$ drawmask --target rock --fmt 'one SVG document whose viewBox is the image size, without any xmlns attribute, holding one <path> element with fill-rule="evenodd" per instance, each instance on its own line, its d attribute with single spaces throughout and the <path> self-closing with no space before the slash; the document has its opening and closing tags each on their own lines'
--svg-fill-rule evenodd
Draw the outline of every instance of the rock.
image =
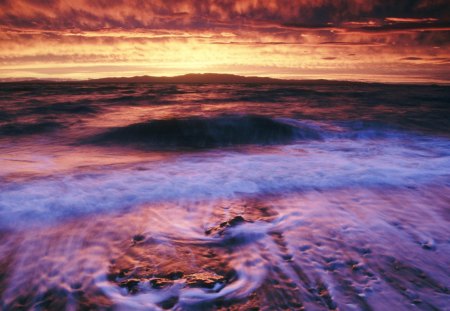
<svg viewBox="0 0 450 311">
<path fill-rule="evenodd" d="M 284 254 L 280 256 L 282 257 L 281 258 L 285 261 L 294 261 L 292 260 L 293 256 L 292 254 Z"/>
<path fill-rule="evenodd" d="M 179 299 L 178 298 L 178 297 L 173 296 L 175 297 L 168 298 L 170 299 L 165 300 L 162 302 L 160 304 L 161 307 L 166 310 L 166 309 L 170 309 L 174 307 L 177 303 Z"/>
<path fill-rule="evenodd" d="M 419 299 L 414 299 L 413 302 L 412 300 L 413 304 L 417 304 L 415 305 L 420 304 L 422 303 L 422 300 Z"/>
<path fill-rule="evenodd" d="M 435 243 L 431 240 L 427 241 L 421 243 L 421 247 L 425 250 L 432 250 L 432 251 L 436 250 L 436 248 Z"/>
<path fill-rule="evenodd" d="M 132 278 L 123 281 L 119 283 L 119 286 L 122 287 L 127 288 L 127 290 L 131 293 L 136 293 L 138 289 L 138 284 L 140 283 L 140 279 Z"/>
<path fill-rule="evenodd" d="M 249 221 L 245 220 L 242 216 L 236 216 L 230 220 L 221 223 L 217 226 L 208 229 L 205 231 L 205 235 L 216 234 L 222 235 L 225 231 L 228 228 L 237 226 Z"/>
<path fill-rule="evenodd" d="M 144 241 L 145 237 L 145 236 L 141 234 L 137 234 L 133 236 L 132 240 L 134 244 L 136 244 L 140 242 Z"/>
<path fill-rule="evenodd" d="M 152 288 L 159 289 L 171 286 L 174 282 L 171 280 L 170 280 L 163 278 L 154 278 L 149 281 L 149 282 Z"/>
<path fill-rule="evenodd" d="M 241 216 L 237 216 L 235 217 L 229 221 L 228 220 L 228 225 L 230 226 L 234 226 L 244 223 L 246 220 Z M 225 223 L 220 224 L 222 225 Z"/>
<path fill-rule="evenodd" d="M 165 276 L 156 277 L 149 280 L 151 287 L 157 289 L 161 289 L 170 286 L 174 284 L 174 280 L 181 279 L 185 279 L 185 286 L 190 287 L 203 288 L 207 288 L 211 289 L 215 287 L 219 283 L 223 284 L 227 282 L 227 277 L 219 275 L 215 273 L 211 272 L 201 272 L 187 275 L 183 278 L 183 272 L 173 272 Z M 132 281 L 120 286 L 124 287 L 132 287 L 137 285 Z"/>
<path fill-rule="evenodd" d="M 218 283 L 225 283 L 226 280 L 225 277 L 209 272 L 200 272 L 202 273 L 197 273 L 189 275 L 186 276 L 186 282 L 187 286 L 192 287 L 201 287 L 212 288 Z"/>
<path fill-rule="evenodd" d="M 176 271 L 169 273 L 167 276 L 168 279 L 173 280 L 177 280 L 182 278 L 183 276 L 183 272 L 179 271 Z"/>
<path fill-rule="evenodd" d="M 77 290 L 81 288 L 82 286 L 82 284 L 78 282 L 77 282 L 75 283 L 74 283 L 70 285 L 71 289 Z"/>
</svg>

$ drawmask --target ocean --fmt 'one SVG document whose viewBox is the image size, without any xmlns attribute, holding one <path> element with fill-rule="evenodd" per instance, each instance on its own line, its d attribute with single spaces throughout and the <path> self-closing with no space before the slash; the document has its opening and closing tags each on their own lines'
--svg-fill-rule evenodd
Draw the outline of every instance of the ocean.
<svg viewBox="0 0 450 311">
<path fill-rule="evenodd" d="M 318 82 L 290 85 L 264 84 L 172 84 L 64 82 L 58 83 L 2 83 L 0 89 L 0 305 L 5 310 L 110 310 L 423 310 L 447 310 L 450 299 L 450 91 L 449 86 L 371 84 L 340 82 Z"/>
</svg>

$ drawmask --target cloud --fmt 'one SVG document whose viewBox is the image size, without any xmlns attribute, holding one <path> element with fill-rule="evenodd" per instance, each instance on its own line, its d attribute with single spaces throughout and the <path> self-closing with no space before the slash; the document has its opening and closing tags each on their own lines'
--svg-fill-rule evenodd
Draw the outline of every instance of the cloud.
<svg viewBox="0 0 450 311">
<path fill-rule="evenodd" d="M 273 75 L 290 72 L 297 74 L 308 71 L 350 72 L 355 75 L 353 68 L 358 68 L 362 73 L 370 71 L 375 67 L 384 74 L 403 72 L 405 76 L 413 72 L 448 72 L 450 29 L 449 5 L 447 0 L 401 0 L 395 1 L 367 0 L 242 0 L 238 1 L 208 0 L 151 1 L 131 0 L 0 0 L 0 63 L 2 67 L 0 74 L 4 77 L 35 68 L 41 68 L 38 74 L 63 74 L 82 77 L 83 72 L 74 69 L 79 63 L 89 70 L 97 69 L 104 74 L 112 72 L 119 67 L 134 73 L 136 68 L 153 68 L 159 72 L 234 70 L 240 68 L 264 73 L 268 65 Z"/>
<path fill-rule="evenodd" d="M 406 57 L 399 59 L 402 60 L 411 60 L 409 61 L 423 60 L 423 58 L 419 57 Z"/>
<path fill-rule="evenodd" d="M 64 29 L 95 30 L 106 28 L 132 29 L 136 28 L 155 29 L 161 28 L 174 29 L 204 29 L 214 27 L 234 28 L 235 25 L 246 24 L 271 23 L 291 27 L 312 29 L 338 26 L 346 22 L 359 21 L 363 15 L 367 20 L 383 20 L 387 23 L 428 24 L 443 20 L 448 22 L 448 17 L 445 12 L 448 8 L 448 2 L 439 0 L 433 2 L 400 0 L 394 2 L 353 0 L 345 1 L 319 0 L 258 0 L 223 1 L 219 0 L 181 0 L 176 2 L 159 0 L 150 1 L 130 0 L 126 1 L 120 0 L 79 0 L 67 1 L 7 0 L 0 3 L 1 25 L 15 27 L 33 27 L 41 29 Z"/>
<path fill-rule="evenodd" d="M 399 22 L 409 23 L 428 22 L 435 22 L 439 20 L 436 18 L 413 18 L 395 17 L 388 17 L 384 19 L 389 22 Z"/>
</svg>

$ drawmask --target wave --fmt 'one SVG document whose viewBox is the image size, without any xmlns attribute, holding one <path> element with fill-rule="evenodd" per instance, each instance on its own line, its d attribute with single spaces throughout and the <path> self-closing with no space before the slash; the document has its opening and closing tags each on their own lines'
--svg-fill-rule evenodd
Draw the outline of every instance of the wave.
<svg viewBox="0 0 450 311">
<path fill-rule="evenodd" d="M 29 123 L 13 123 L 7 124 L 0 126 L 0 136 L 18 136 L 38 134 L 46 133 L 51 132 L 64 127 L 62 124 L 56 122 L 48 121 L 43 122 Z"/>
<path fill-rule="evenodd" d="M 180 156 L 120 165 L 105 165 L 99 170 L 78 166 L 58 174 L 37 176 L 2 176 L 7 183 L 0 182 L 0 228 L 19 227 L 43 224 L 90 214 L 118 211 L 143 204 L 156 204 L 167 202 L 225 199 L 237 197 L 261 197 L 269 195 L 284 195 L 297 192 L 330 191 L 337 189 L 375 188 L 392 189 L 405 188 L 431 184 L 450 186 L 449 179 L 450 157 L 448 140 L 431 139 L 427 141 L 417 141 L 409 144 L 385 143 L 375 143 L 371 140 L 339 140 L 321 142 L 313 141 L 274 148 L 277 152 L 262 153 L 218 151 L 213 150 Z M 38 170 L 45 171 L 45 165 L 39 165 Z"/>
<path fill-rule="evenodd" d="M 395 140 L 426 138 L 418 131 L 409 131 L 399 126 L 375 121 L 363 120 L 332 121 L 324 122 L 312 120 L 298 120 L 287 118 L 272 118 L 255 115 L 224 115 L 215 117 L 197 117 L 173 119 L 150 120 L 145 122 L 132 124 L 122 127 L 116 127 L 82 140 L 82 143 L 101 145 L 109 145 L 130 146 L 145 149 L 155 150 L 200 149 L 246 145 L 280 145 L 297 143 L 303 141 L 355 140 Z"/>
<path fill-rule="evenodd" d="M 222 116 L 210 118 L 202 118 L 198 117 L 179 119 L 153 120 L 112 129 L 87 140 L 89 143 L 106 144 L 134 145 L 139 147 L 168 149 L 177 148 L 192 148 L 197 149 L 252 144 L 268 145 L 289 143 L 299 139 L 321 139 L 320 134 L 313 128 L 306 126 L 290 124 L 280 120 L 259 116 L 248 115 L 244 116 Z"/>
<path fill-rule="evenodd" d="M 43 104 L 25 110 L 26 114 L 48 115 L 57 114 L 92 114 L 98 112 L 99 109 L 93 105 L 91 100 L 77 100 L 79 101 L 59 103 L 48 105 Z"/>
</svg>

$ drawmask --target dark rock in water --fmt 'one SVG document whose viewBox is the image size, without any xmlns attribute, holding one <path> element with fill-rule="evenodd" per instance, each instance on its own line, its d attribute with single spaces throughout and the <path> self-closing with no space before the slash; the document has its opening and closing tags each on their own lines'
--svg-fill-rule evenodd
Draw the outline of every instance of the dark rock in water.
<svg viewBox="0 0 450 311">
<path fill-rule="evenodd" d="M 174 281 L 163 278 L 154 278 L 149 281 L 149 282 L 152 287 L 152 288 L 159 289 L 171 286 L 172 284 L 173 286 L 173 282 Z"/>
<path fill-rule="evenodd" d="M 292 261 L 293 255 L 291 254 L 284 254 L 280 256 L 282 257 L 281 258 L 286 261 Z"/>
<path fill-rule="evenodd" d="M 149 282 L 153 288 L 158 289 L 164 288 L 170 286 L 174 284 L 174 280 L 180 279 L 184 279 L 186 283 L 186 286 L 190 287 L 209 288 L 213 288 L 216 284 L 221 283 L 226 283 L 228 279 L 227 277 L 211 272 L 204 271 L 187 275 L 183 277 L 183 273 L 179 272 L 173 272 L 167 275 L 150 279 Z"/>
<path fill-rule="evenodd" d="M 186 274 L 180 271 L 175 271 L 163 274 L 157 274 L 149 275 L 143 269 L 140 274 L 131 276 L 125 279 L 116 275 L 110 279 L 121 287 L 126 288 L 130 294 L 137 294 L 146 287 L 139 288 L 139 284 L 148 283 L 152 289 L 163 289 L 172 286 L 177 280 L 186 287 L 212 289 L 219 290 L 226 284 L 232 282 L 236 276 L 236 272 L 233 270 L 229 271 L 215 272 L 202 270 L 194 273 Z M 221 284 L 217 289 L 216 284 Z"/>
<path fill-rule="evenodd" d="M 77 290 L 81 288 L 82 286 L 82 284 L 77 282 L 78 283 L 74 283 L 70 285 L 71 288 L 75 290 Z"/>
<path fill-rule="evenodd" d="M 150 278 L 148 281 L 151 287 L 155 289 L 161 289 L 169 287 L 173 285 L 175 280 L 181 279 L 185 281 L 185 286 L 189 287 L 198 288 L 205 288 L 210 289 L 214 288 L 216 284 L 220 284 L 224 285 L 228 282 L 234 277 L 235 273 L 229 273 L 229 275 L 223 276 L 212 272 L 205 271 L 201 272 L 190 274 L 183 277 L 183 273 L 179 272 L 174 272 L 167 275 L 156 277 Z M 127 289 L 130 293 L 134 294 L 139 291 L 138 284 L 146 280 L 135 278 L 132 278 L 119 282 L 118 285 Z"/>
<path fill-rule="evenodd" d="M 309 245 L 306 245 L 299 247 L 299 250 L 303 252 L 307 251 L 311 249 L 311 246 Z"/>
<path fill-rule="evenodd" d="M 436 247 L 433 241 L 426 241 L 421 243 L 421 247 L 426 250 L 432 250 L 432 251 L 436 250 Z"/>
<path fill-rule="evenodd" d="M 337 309 L 337 305 L 333 299 L 330 292 L 329 291 L 325 284 L 321 282 L 318 283 L 317 290 L 318 295 L 316 298 L 320 299 L 327 307 L 330 310 L 335 310 Z"/>
<path fill-rule="evenodd" d="M 141 234 L 138 234 L 134 235 L 132 240 L 133 240 L 134 243 L 136 243 L 144 241 L 145 237 L 145 236 Z"/>
<path fill-rule="evenodd" d="M 119 286 L 122 287 L 127 288 L 127 290 L 131 293 L 136 293 L 138 290 L 138 284 L 139 284 L 141 280 L 139 279 L 131 278 L 133 279 L 128 279 L 123 281 L 119 283 Z"/>
<path fill-rule="evenodd" d="M 223 116 L 212 118 L 194 118 L 159 120 L 152 120 L 147 122 L 134 124 L 114 129 L 87 140 L 84 142 L 105 145 L 113 144 L 126 145 L 132 145 L 143 148 L 155 149 L 168 149 L 179 148 L 198 149 L 250 144 L 260 144 L 267 145 L 288 143 L 296 139 L 320 139 L 320 135 L 315 130 L 305 127 L 301 128 L 291 124 L 265 117 L 257 116 Z"/>
<path fill-rule="evenodd" d="M 355 248 L 356 251 L 363 256 L 367 256 L 371 254 L 372 252 L 373 251 L 369 248 L 366 248 L 363 247 L 359 248 Z"/>
<path fill-rule="evenodd" d="M 230 226 L 235 226 L 241 224 L 245 222 L 245 219 L 241 216 L 237 216 L 235 217 L 229 221 L 227 222 L 229 223 L 222 223 L 221 226 L 225 226 L 227 224 Z"/>
<path fill-rule="evenodd" d="M 166 276 L 171 280 L 175 280 L 180 279 L 183 277 L 183 272 L 179 271 L 175 271 L 170 273 Z"/>
<path fill-rule="evenodd" d="M 419 299 L 414 299 L 412 302 L 417 305 L 417 304 L 421 304 L 423 302 Z"/>
<path fill-rule="evenodd" d="M 197 273 L 186 276 L 186 282 L 187 286 L 192 287 L 199 287 L 212 288 L 218 283 L 224 283 L 226 282 L 226 278 L 217 274 L 209 272 L 200 272 L 202 273 Z"/>
<path fill-rule="evenodd" d="M 168 298 L 170 299 L 165 300 L 159 304 L 164 309 L 170 309 L 174 307 L 178 301 L 179 299 L 179 298 L 175 296 L 173 297 Z"/>
<path fill-rule="evenodd" d="M 235 217 L 228 221 L 223 222 L 221 223 L 217 226 L 207 229 L 205 232 L 206 235 L 217 234 L 222 235 L 226 229 L 230 227 L 234 227 L 242 224 L 249 221 L 247 221 L 241 216 L 235 216 Z"/>
</svg>

